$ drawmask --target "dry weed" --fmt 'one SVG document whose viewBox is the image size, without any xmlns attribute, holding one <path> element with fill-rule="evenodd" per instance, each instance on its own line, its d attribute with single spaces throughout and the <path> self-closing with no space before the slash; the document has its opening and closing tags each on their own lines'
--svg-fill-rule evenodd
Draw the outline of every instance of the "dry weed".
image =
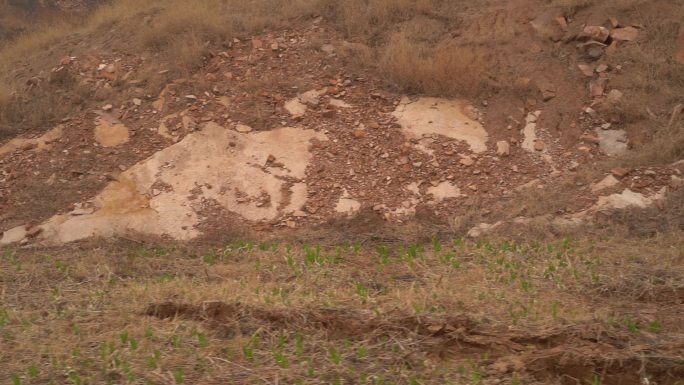
<svg viewBox="0 0 684 385">
<path fill-rule="evenodd" d="M 453 44 L 446 43 L 436 47 L 413 41 L 404 32 L 393 35 L 381 54 L 380 65 L 380 72 L 385 74 L 390 83 L 397 86 L 403 91 L 413 93 L 423 93 L 437 95 L 459 95 L 473 97 L 482 92 L 486 86 L 487 61 L 483 53 L 472 47 L 463 47 Z"/>
</svg>

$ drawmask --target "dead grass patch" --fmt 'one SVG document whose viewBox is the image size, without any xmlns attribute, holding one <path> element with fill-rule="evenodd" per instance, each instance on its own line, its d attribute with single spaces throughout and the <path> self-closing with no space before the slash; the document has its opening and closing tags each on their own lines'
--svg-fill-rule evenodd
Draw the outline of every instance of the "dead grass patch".
<svg viewBox="0 0 684 385">
<path fill-rule="evenodd" d="M 391 84 L 400 88 L 403 92 L 439 95 L 459 95 L 473 97 L 484 91 L 487 84 L 486 77 L 488 67 L 486 58 L 483 52 L 471 47 L 445 43 L 435 47 L 426 44 L 413 41 L 404 33 L 399 33 L 392 37 L 386 47 L 383 48 L 379 64 L 380 70 Z"/>
<path fill-rule="evenodd" d="M 629 152 L 611 161 L 610 165 L 617 165 L 634 167 L 637 166 L 658 166 L 667 165 L 680 160 L 684 159 L 684 131 L 680 125 L 674 125 L 671 127 L 664 127 L 655 133 L 651 140 L 635 151 Z"/>
</svg>

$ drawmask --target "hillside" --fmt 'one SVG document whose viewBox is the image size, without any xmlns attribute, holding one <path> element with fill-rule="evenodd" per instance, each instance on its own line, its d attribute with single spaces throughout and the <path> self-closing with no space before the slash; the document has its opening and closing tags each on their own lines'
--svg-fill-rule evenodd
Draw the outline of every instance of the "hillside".
<svg viewBox="0 0 684 385">
<path fill-rule="evenodd" d="M 10 274 L 0 278 L 0 329 L 11 350 L 0 349 L 0 383 L 35 383 L 263 383 L 682 384 L 684 287 L 684 3 L 666 0 L 484 0 L 475 2 L 432 0 L 205 0 L 16 2 L 0 0 L 0 267 Z M 55 335 L 41 354 L 40 335 Z M 27 353 L 14 359 L 11 348 Z"/>
</svg>

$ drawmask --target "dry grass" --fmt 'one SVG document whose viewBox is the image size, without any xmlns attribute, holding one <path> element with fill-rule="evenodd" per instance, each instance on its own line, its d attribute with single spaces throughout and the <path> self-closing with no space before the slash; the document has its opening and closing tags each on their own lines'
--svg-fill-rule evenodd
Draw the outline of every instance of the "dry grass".
<svg viewBox="0 0 684 385">
<path fill-rule="evenodd" d="M 462 47 L 451 44 L 445 44 L 434 46 L 413 41 L 405 34 L 400 33 L 393 36 L 385 48 L 383 48 L 379 65 L 381 73 L 384 73 L 389 82 L 404 92 L 438 95 L 458 95 L 472 97 L 476 96 L 484 91 L 487 85 L 486 76 L 488 68 L 486 57 L 483 52 L 472 47 Z"/>
<path fill-rule="evenodd" d="M 677 355 L 684 346 L 684 335 L 676 305 L 683 293 L 684 249 L 663 246 L 681 244 L 681 237 L 669 239 L 596 240 L 537 243 L 435 241 L 427 245 L 309 246 L 238 242 L 214 249 L 138 246 L 28 250 L 6 250 L 0 258 L 2 297 L 0 315 L 0 383 L 70 383 L 233 384 L 276 383 L 309 384 L 384 384 L 505 383 L 546 384 L 559 382 L 566 374 L 590 383 L 595 376 L 603 384 L 639 384 L 643 375 L 660 384 L 677 384 Z M 568 365 L 557 365 L 561 356 Z M 537 365 L 550 358 L 550 365 Z"/>
</svg>

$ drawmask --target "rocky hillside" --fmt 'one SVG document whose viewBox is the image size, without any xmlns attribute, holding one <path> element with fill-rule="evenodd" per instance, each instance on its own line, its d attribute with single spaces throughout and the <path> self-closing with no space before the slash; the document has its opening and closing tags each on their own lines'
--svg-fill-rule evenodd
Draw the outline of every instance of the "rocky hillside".
<svg viewBox="0 0 684 385">
<path fill-rule="evenodd" d="M 684 350 L 684 117 L 684 3 L 670 0 L 248 0 L 120 0 L 108 2 L 0 2 L 0 27 L 6 38 L 0 57 L 0 384 L 387 384 L 682 385 Z"/>
<path fill-rule="evenodd" d="M 96 236 L 121 236 L 134 233 L 188 240 L 217 233 L 309 228 L 366 214 L 394 227 L 428 214 L 430 226 L 478 234 L 512 223 L 520 225 L 544 219 L 555 232 L 567 232 L 591 222 L 595 213 L 630 207 L 667 209 L 667 197 L 682 184 L 681 98 L 683 87 L 679 22 L 655 17 L 656 13 L 682 14 L 682 8 L 667 2 L 599 5 L 534 7 L 528 2 L 511 3 L 504 14 L 496 0 L 476 7 L 436 5 L 414 15 L 406 12 L 420 4 L 397 6 L 381 29 L 373 17 L 359 27 L 349 14 L 341 27 L 333 16 L 351 12 L 343 7 L 302 7 L 287 20 L 273 19 L 264 32 L 262 24 L 223 29 L 221 16 L 207 21 L 202 9 L 180 13 L 173 7 L 154 13 L 143 5 L 126 23 L 116 18 L 124 8 L 106 7 L 93 15 L 93 22 L 60 40 L 48 52 L 14 56 L 16 66 L 6 74 L 14 87 L 1 108 L 6 138 L 0 150 L 3 174 L 1 191 L 3 242 L 65 242 Z M 439 11 L 454 13 L 450 20 L 439 20 Z M 106 27 L 117 39 L 96 33 Z M 55 195 L 48 202 L 41 198 L 49 190 Z M 242 20 L 255 17 L 247 7 Z"/>
</svg>

